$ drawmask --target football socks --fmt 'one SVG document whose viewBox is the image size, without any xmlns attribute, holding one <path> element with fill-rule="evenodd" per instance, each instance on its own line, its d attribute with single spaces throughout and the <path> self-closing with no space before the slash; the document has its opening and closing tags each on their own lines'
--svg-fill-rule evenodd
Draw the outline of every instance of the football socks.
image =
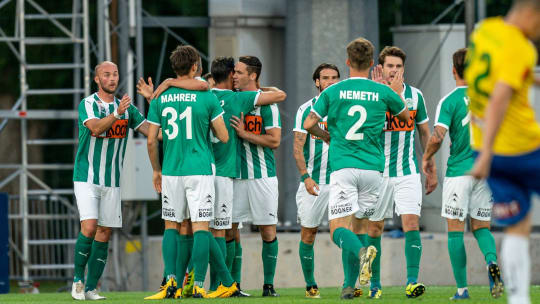
<svg viewBox="0 0 540 304">
<path fill-rule="evenodd" d="M 496 246 L 494 238 L 492 234 L 488 228 L 482 228 L 474 231 L 473 234 L 477 241 L 478 245 L 480 249 L 484 255 L 486 263 L 487 265 L 491 262 L 496 262 L 497 260 L 496 250 Z"/>
<path fill-rule="evenodd" d="M 277 263 L 278 249 L 278 242 L 277 237 L 274 240 L 269 242 L 263 241 L 262 252 L 261 252 L 263 264 L 264 274 L 264 284 L 273 284 L 275 273 Z"/>
<path fill-rule="evenodd" d="M 380 274 L 380 264 L 382 252 L 381 245 L 381 236 L 373 238 L 368 236 L 367 239 L 367 244 L 370 245 L 374 246 L 377 250 L 377 254 L 372 264 L 372 274 L 370 287 L 371 289 L 376 288 L 381 289 Z"/>
<path fill-rule="evenodd" d="M 501 255 L 503 270 L 503 275 L 505 279 L 506 288 L 509 292 L 507 294 L 508 303 L 512 304 L 523 303 L 531 303 L 529 293 L 530 279 L 531 275 L 530 270 L 529 240 L 527 237 L 511 234 L 505 234 L 501 247 Z"/>
<path fill-rule="evenodd" d="M 301 241 L 300 240 L 299 247 L 299 255 L 302 269 L 305 281 L 307 286 L 312 286 L 317 285 L 314 278 L 314 253 L 313 244 L 307 244 Z"/>
<path fill-rule="evenodd" d="M 84 236 L 80 231 L 75 245 L 74 256 L 74 282 L 80 281 L 84 283 L 84 278 L 86 265 L 90 256 L 92 245 L 94 239 Z"/>
<path fill-rule="evenodd" d="M 415 230 L 413 231 L 409 231 L 405 233 L 405 252 L 407 268 L 407 284 L 417 282 L 417 281 L 422 250 L 421 240 L 419 231 Z"/>
<path fill-rule="evenodd" d="M 170 275 L 176 275 L 177 246 L 177 242 L 178 232 L 176 229 L 166 229 L 164 232 L 162 242 L 162 254 L 164 263 L 165 271 L 165 275 L 168 279 Z"/>
<path fill-rule="evenodd" d="M 194 232 L 194 241 L 193 245 L 192 258 L 194 269 L 194 282 L 195 286 L 202 288 L 205 278 L 209 261 L 209 244 L 208 231 L 200 231 Z"/>
<path fill-rule="evenodd" d="M 85 291 L 95 290 L 99 279 L 103 273 L 106 264 L 108 253 L 108 242 L 101 242 L 94 240 L 92 244 L 91 254 L 88 260 L 88 268 L 87 281 L 85 287 Z"/>
<path fill-rule="evenodd" d="M 467 272 L 466 268 L 467 260 L 465 247 L 463 238 L 464 232 L 448 232 L 448 250 L 452 267 L 455 280 L 458 288 L 463 288 L 467 287 Z"/>
</svg>

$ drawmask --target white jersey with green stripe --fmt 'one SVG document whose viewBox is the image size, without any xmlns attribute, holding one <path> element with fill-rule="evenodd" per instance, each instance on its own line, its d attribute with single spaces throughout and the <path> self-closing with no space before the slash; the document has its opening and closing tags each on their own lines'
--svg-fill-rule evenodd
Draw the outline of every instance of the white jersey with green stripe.
<svg viewBox="0 0 540 304">
<path fill-rule="evenodd" d="M 404 176 L 419 173 L 414 142 L 416 125 L 427 123 L 429 121 L 422 92 L 416 88 L 404 83 L 404 89 L 401 95 L 406 104 L 410 113 L 410 118 L 408 122 L 403 122 L 389 112 L 386 113 L 386 120 L 382 140 L 384 144 L 385 165 L 384 176 L 391 177 Z"/>
<path fill-rule="evenodd" d="M 307 139 L 304 145 L 303 150 L 307 171 L 311 178 L 320 185 L 330 184 L 330 176 L 331 170 L 329 164 L 329 160 L 328 156 L 329 152 L 329 145 L 321 139 L 310 134 L 304 129 L 303 124 L 311 111 L 311 110 L 317 99 L 316 97 L 301 105 L 297 112 L 293 131 L 307 134 Z M 319 127 L 324 130 L 328 130 L 327 125 L 327 116 L 319 121 Z"/>
<path fill-rule="evenodd" d="M 109 187 L 119 187 L 121 174 L 128 136 L 128 128 L 136 130 L 145 122 L 145 118 L 138 110 L 135 106 L 131 105 L 120 118 L 114 122 L 111 128 L 101 134 L 94 134 L 84 125 L 88 120 L 105 118 L 116 110 L 120 102 L 116 97 L 112 103 L 103 102 L 95 93 L 81 100 L 78 110 L 79 143 L 76 157 L 73 177 L 73 181 L 91 183 L 97 185 Z"/>
<path fill-rule="evenodd" d="M 274 153 L 272 149 L 264 146 L 253 144 L 246 140 L 240 138 L 239 142 L 238 151 L 240 158 L 239 178 L 244 179 L 256 179 L 276 176 Z M 266 134 L 266 130 L 274 128 L 281 128 L 281 122 L 279 110 L 277 104 L 258 106 L 244 117 L 244 127 L 246 131 L 259 135 Z"/>
</svg>

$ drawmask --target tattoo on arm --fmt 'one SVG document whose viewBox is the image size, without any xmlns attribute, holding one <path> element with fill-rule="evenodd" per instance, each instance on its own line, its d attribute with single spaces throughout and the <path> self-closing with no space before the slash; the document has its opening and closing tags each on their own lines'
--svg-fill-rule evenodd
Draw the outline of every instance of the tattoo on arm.
<svg viewBox="0 0 540 304">
<path fill-rule="evenodd" d="M 306 139 L 308 135 L 300 132 L 294 132 L 294 138 L 293 153 L 296 163 L 296 165 L 301 175 L 308 171 L 307 170 L 305 163 L 305 158 L 303 152 L 303 147 L 306 141 Z"/>
<path fill-rule="evenodd" d="M 439 128 L 435 127 L 433 134 L 433 135 L 438 141 L 442 142 L 445 136 L 446 132 L 445 130 L 441 130 L 441 128 Z"/>
</svg>

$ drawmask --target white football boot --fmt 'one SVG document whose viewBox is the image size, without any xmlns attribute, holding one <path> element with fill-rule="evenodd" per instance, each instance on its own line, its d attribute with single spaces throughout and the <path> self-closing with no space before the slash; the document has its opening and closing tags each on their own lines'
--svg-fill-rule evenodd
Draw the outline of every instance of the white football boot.
<svg viewBox="0 0 540 304">
<path fill-rule="evenodd" d="M 103 300 L 107 298 L 103 296 L 100 296 L 97 292 L 95 288 L 94 290 L 92 290 L 85 292 L 85 299 L 88 300 Z"/>
<path fill-rule="evenodd" d="M 82 284 L 82 281 L 78 280 L 80 281 L 74 282 L 73 281 L 71 294 L 73 299 L 78 300 L 85 300 L 85 295 L 84 291 L 85 287 L 83 282 Z"/>
</svg>

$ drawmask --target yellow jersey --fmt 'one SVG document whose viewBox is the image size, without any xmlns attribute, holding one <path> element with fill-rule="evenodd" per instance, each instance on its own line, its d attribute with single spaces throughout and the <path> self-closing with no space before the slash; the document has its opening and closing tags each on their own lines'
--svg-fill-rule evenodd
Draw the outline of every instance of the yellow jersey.
<svg viewBox="0 0 540 304">
<path fill-rule="evenodd" d="M 537 59 L 536 49 L 533 45 L 516 26 L 505 23 L 501 16 L 485 20 L 472 35 L 467 57 L 467 67 L 465 71 L 465 79 L 469 85 L 467 93 L 470 98 L 472 149 L 479 151 L 482 147 L 482 131 L 484 115 L 491 94 L 497 82 L 502 82 L 513 88 L 514 92 L 503 121 L 495 138 L 493 149 L 494 154 L 508 156 L 524 154 L 540 147 L 540 126 L 535 119 L 535 114 L 528 100 L 529 89 L 534 80 L 534 69 Z"/>
</svg>

